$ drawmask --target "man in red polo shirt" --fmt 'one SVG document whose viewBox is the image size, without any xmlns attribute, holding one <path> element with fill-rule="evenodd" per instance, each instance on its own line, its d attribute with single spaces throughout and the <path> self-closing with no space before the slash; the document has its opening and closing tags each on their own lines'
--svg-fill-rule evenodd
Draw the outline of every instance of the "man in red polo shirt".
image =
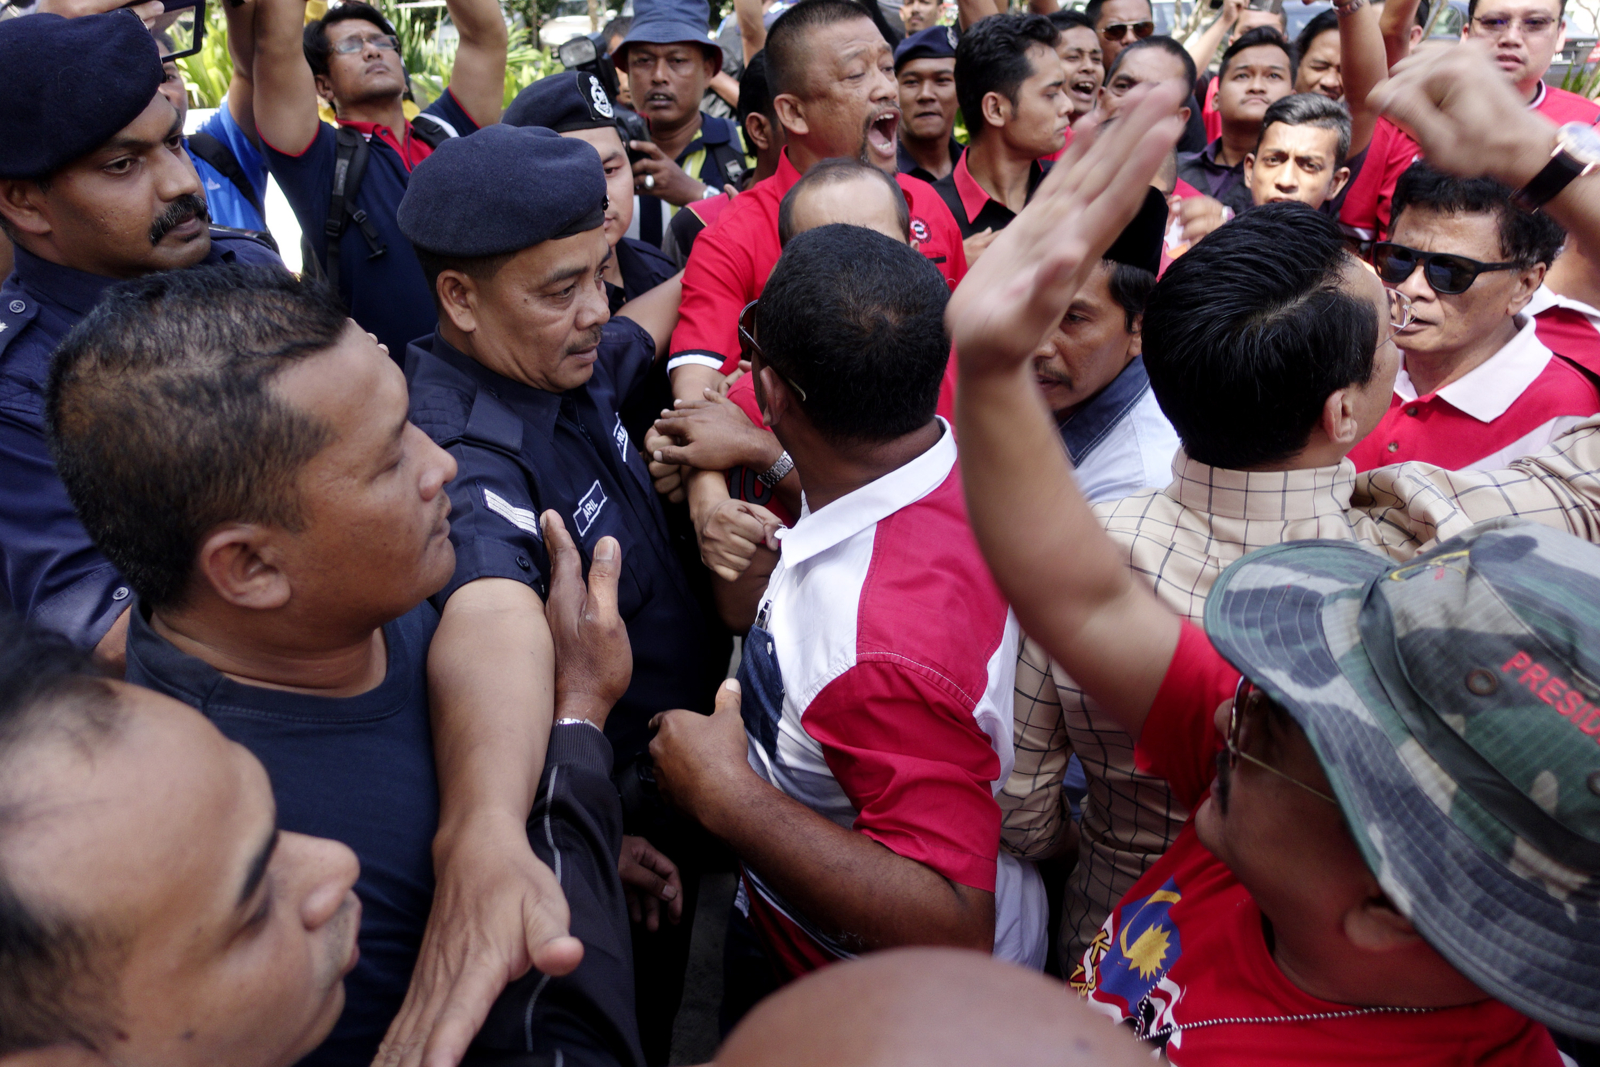
<svg viewBox="0 0 1600 1067">
<path fill-rule="evenodd" d="M 1212 587 L 1204 631 L 1176 617 L 1133 572 L 1080 493 L 1028 379 L 1028 355 L 1121 225 L 1180 127 L 1170 114 L 1177 92 L 1160 87 L 1086 153 L 1070 153 L 953 297 L 946 316 L 961 360 L 961 462 L 970 518 L 985 559 L 1024 627 L 1135 740 L 1141 765 L 1166 779 L 1195 813 L 1174 843 L 1123 898 L 1083 957 L 1074 982 L 1095 1010 L 1126 1023 L 1180 1067 L 1310 1064 L 1484 1064 L 1553 1067 L 1562 1061 L 1542 1021 L 1582 1035 L 1600 1034 L 1600 907 L 1587 887 L 1600 872 L 1591 830 L 1600 813 L 1600 749 L 1577 721 L 1594 705 L 1590 652 L 1600 637 L 1591 591 L 1600 551 L 1561 532 L 1507 520 L 1477 526 L 1410 564 L 1396 564 L 1358 548 L 1318 540 L 1271 547 L 1234 565 Z M 1374 278 L 1350 271 L 1338 299 L 1366 304 L 1377 323 L 1387 319 L 1386 293 Z"/>
<path fill-rule="evenodd" d="M 1545 345 L 1525 309 L 1566 237 L 1561 226 L 1542 212 L 1529 212 L 1513 202 L 1509 189 L 1490 179 L 1459 179 L 1417 162 L 1403 174 L 1396 186 L 1392 241 L 1376 243 L 1372 259 L 1382 279 L 1410 301 L 1413 322 L 1394 337 L 1404 356 L 1388 411 L 1376 428 L 1348 453 L 1358 470 L 1417 459 L 1451 469 L 1495 469 L 1539 450 L 1571 426 L 1600 410 L 1600 393 L 1587 375 Z"/>
<path fill-rule="evenodd" d="M 1341 32 L 1347 101 L 1351 107 L 1357 133 L 1352 149 L 1353 156 L 1366 146 L 1365 156 L 1345 198 L 1339 220 L 1351 234 L 1365 241 L 1388 233 L 1395 182 L 1422 153 L 1413 139 L 1388 119 L 1378 119 L 1368 145 L 1362 136 L 1364 116 L 1369 122 L 1372 114 L 1367 98 L 1370 89 L 1387 74 L 1376 4 L 1368 11 L 1366 0 L 1345 4 L 1341 20 L 1360 19 L 1366 32 L 1357 37 Z M 1502 72 L 1532 108 L 1559 125 L 1574 121 L 1593 126 L 1600 118 L 1600 105 L 1573 93 L 1543 83 L 1551 62 L 1565 45 L 1565 0 L 1469 0 L 1468 17 L 1461 37 L 1485 41 Z M 1353 56 L 1351 43 L 1354 39 L 1356 50 L 1371 54 Z"/>
<path fill-rule="evenodd" d="M 968 117 L 970 144 L 951 172 L 933 184 L 962 231 L 969 265 L 1026 203 L 1049 165 L 1040 161 L 1056 154 L 1064 147 L 1072 113 L 1072 99 L 1064 88 L 1065 69 L 1056 51 L 1061 32 L 1042 15 L 1002 14 L 976 22 L 961 38 L 955 51 L 956 90 L 961 112 Z"/>
</svg>

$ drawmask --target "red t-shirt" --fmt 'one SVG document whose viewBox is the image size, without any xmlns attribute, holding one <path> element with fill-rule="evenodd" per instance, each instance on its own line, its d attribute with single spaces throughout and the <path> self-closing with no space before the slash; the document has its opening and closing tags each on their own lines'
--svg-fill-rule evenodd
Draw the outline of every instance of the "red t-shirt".
<svg viewBox="0 0 1600 1067">
<path fill-rule="evenodd" d="M 719 360 L 724 375 L 733 372 L 740 356 L 736 320 L 746 304 L 758 297 L 781 252 L 778 239 L 778 212 L 782 197 L 801 177 L 784 150 L 776 173 L 738 196 L 696 240 L 685 270 L 679 317 L 670 348 L 674 360 L 687 356 Z M 912 238 L 919 250 L 936 265 L 952 290 L 967 271 L 961 235 L 947 206 L 930 184 L 901 173 L 895 177 L 905 194 L 910 211 Z"/>
<path fill-rule="evenodd" d="M 1481 1067 L 1559 1067 L 1561 1059 L 1546 1029 L 1494 1000 L 1421 1014 L 1387 1013 L 1299 1022 L 1196 1024 L 1221 1018 L 1277 1018 L 1349 1011 L 1351 1006 L 1322 1000 L 1303 992 L 1282 974 L 1266 946 L 1259 907 L 1226 866 L 1197 840 L 1192 816 L 1170 848 L 1127 893 L 1091 944 L 1071 981 L 1096 1010 L 1120 1021 L 1131 1020 L 1137 1034 L 1161 1048 L 1175 1067 L 1253 1067 L 1257 1065 L 1343 1065 L 1419 1067 L 1471 1064 Z M 1207 797 L 1222 743 L 1212 719 L 1218 705 L 1233 696 L 1239 674 L 1225 662 L 1199 628 L 1185 621 L 1179 643 L 1135 749 L 1139 768 L 1167 779 L 1178 801 L 1194 812 Z"/>
<path fill-rule="evenodd" d="M 1222 123 L 1216 100 L 1221 76 L 1214 76 L 1209 80 L 1202 107 L 1202 121 L 1205 129 L 1207 144 L 1221 137 Z"/>
<path fill-rule="evenodd" d="M 1339 216 L 1341 222 L 1363 240 L 1372 240 L 1388 234 L 1391 216 L 1391 203 L 1395 186 L 1400 176 L 1422 153 L 1412 138 L 1386 118 L 1380 118 L 1358 174 L 1346 194 Z M 1600 106 L 1579 95 L 1541 84 L 1538 95 L 1529 106 L 1558 125 L 1574 121 L 1593 124 L 1600 120 Z"/>
<path fill-rule="evenodd" d="M 1404 370 L 1399 373 L 1388 411 L 1378 425 L 1348 453 L 1358 472 L 1394 463 L 1418 460 L 1452 470 L 1497 469 L 1544 448 L 1565 430 L 1600 410 L 1600 394 L 1592 380 L 1573 364 L 1552 354 L 1536 333 L 1536 323 L 1531 319 L 1506 346 L 1480 366 L 1427 396 L 1418 396 Z"/>
</svg>

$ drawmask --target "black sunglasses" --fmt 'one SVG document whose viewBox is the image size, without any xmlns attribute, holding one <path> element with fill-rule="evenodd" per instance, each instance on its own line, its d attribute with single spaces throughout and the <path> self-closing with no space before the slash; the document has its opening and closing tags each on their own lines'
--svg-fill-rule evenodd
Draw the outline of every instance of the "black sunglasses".
<svg viewBox="0 0 1600 1067">
<path fill-rule="evenodd" d="M 1406 281 L 1420 264 L 1426 280 L 1437 294 L 1457 295 L 1467 291 L 1481 273 L 1519 269 L 1525 265 L 1517 262 L 1484 263 L 1458 255 L 1443 253 L 1425 253 L 1391 242 L 1384 241 L 1373 244 L 1372 262 L 1381 279 L 1388 285 L 1398 285 Z"/>
<path fill-rule="evenodd" d="M 750 301 L 742 310 L 738 320 L 738 328 L 743 358 L 753 362 L 753 356 L 759 355 L 764 363 L 792 390 L 796 393 L 803 404 L 807 399 L 806 392 L 790 378 L 773 368 L 767 359 L 756 338 L 756 310 L 760 299 Z"/>
<path fill-rule="evenodd" d="M 1153 21 L 1142 21 L 1134 23 L 1115 23 L 1106 25 L 1101 31 L 1102 35 L 1108 40 L 1116 41 L 1124 39 L 1131 30 L 1136 39 L 1144 39 L 1150 37 L 1154 32 L 1155 27 Z"/>
</svg>

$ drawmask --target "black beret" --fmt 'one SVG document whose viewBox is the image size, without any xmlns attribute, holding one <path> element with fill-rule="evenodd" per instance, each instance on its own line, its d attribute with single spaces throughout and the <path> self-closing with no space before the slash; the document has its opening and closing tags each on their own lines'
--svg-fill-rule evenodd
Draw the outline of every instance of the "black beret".
<svg viewBox="0 0 1600 1067">
<path fill-rule="evenodd" d="M 596 229 L 603 225 L 607 186 L 598 152 L 582 139 L 563 137 L 545 128 L 491 125 L 465 137 L 448 139 L 412 171 L 397 215 L 401 231 L 415 246 L 445 257 L 480 258 L 516 252 L 544 242 Z"/>
<path fill-rule="evenodd" d="M 533 83 L 520 91 L 501 117 L 504 124 L 515 126 L 539 126 L 559 132 L 615 126 L 616 117 L 615 108 L 598 77 L 588 71 L 566 71 Z"/>
<path fill-rule="evenodd" d="M 954 58 L 959 33 L 951 26 L 933 26 L 905 37 L 894 50 L 894 64 L 897 71 L 904 63 L 920 58 Z"/>
<path fill-rule="evenodd" d="M 1124 229 L 1102 258 L 1142 269 L 1154 274 L 1159 274 L 1161 253 L 1168 219 L 1168 210 L 1165 196 L 1153 186 L 1147 190 L 1145 201 L 1139 212 Z"/>
<path fill-rule="evenodd" d="M 70 20 L 54 14 L 37 14 L 0 21 L 0 134 L 0 179 L 30 179 L 46 176 L 103 145 L 148 108 L 164 77 L 159 47 L 138 16 L 131 11 L 119 10 Z"/>
</svg>

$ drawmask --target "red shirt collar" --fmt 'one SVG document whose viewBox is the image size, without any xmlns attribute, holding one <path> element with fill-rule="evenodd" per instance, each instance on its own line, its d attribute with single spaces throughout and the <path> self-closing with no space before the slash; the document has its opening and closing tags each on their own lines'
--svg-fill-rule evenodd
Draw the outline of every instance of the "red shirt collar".
<svg viewBox="0 0 1600 1067">
<path fill-rule="evenodd" d="M 968 220 L 975 219 L 991 198 L 972 176 L 967 164 L 968 152 L 964 150 L 961 157 L 956 163 L 953 174 L 953 182 Z"/>
<path fill-rule="evenodd" d="M 393 131 L 388 127 L 375 123 L 340 119 L 340 126 L 356 129 L 369 139 L 377 138 L 394 150 L 402 160 L 408 171 L 431 155 L 432 149 L 426 142 L 412 134 L 408 121 L 404 141 L 397 140 Z"/>
</svg>

